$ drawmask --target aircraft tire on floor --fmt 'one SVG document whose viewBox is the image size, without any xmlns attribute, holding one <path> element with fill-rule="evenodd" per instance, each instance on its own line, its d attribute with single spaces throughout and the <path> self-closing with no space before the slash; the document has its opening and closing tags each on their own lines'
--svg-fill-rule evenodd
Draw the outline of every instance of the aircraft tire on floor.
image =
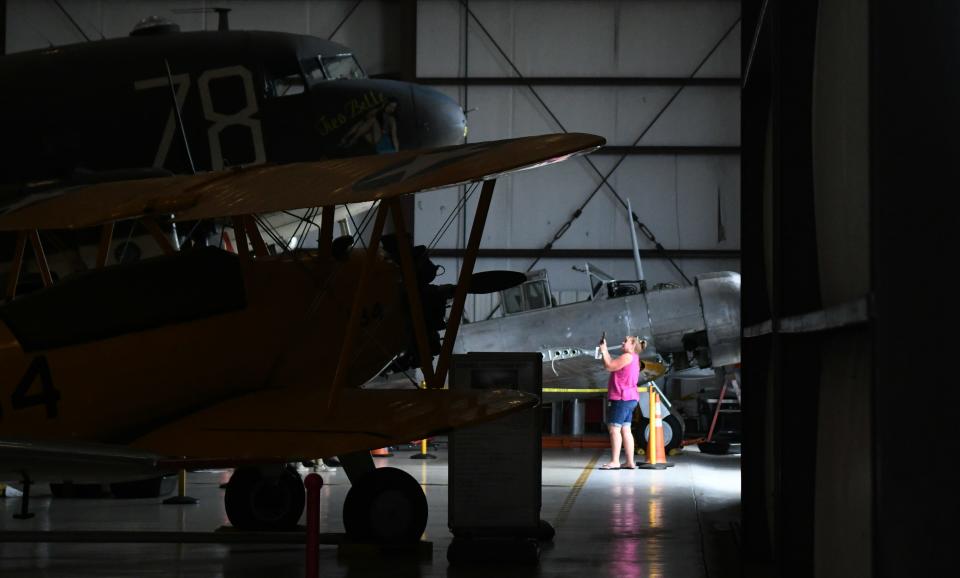
<svg viewBox="0 0 960 578">
<path fill-rule="evenodd" d="M 426 526 L 428 510 L 426 497 L 419 483 L 409 474 L 397 468 L 381 467 L 365 475 L 353 485 L 348 492 L 343 507 L 343 518 L 348 540 L 364 543 L 406 543 L 419 541 Z"/>
<path fill-rule="evenodd" d="M 682 448 L 683 432 L 682 422 L 675 415 L 671 414 L 663 418 L 663 430 L 665 441 L 665 452 L 669 454 L 670 450 Z M 639 419 L 639 429 L 642 433 L 642 436 L 637 436 L 636 443 L 642 449 L 646 450 L 646 446 L 649 438 L 649 420 L 641 415 Z"/>
<path fill-rule="evenodd" d="M 246 530 L 285 530 L 295 528 L 305 508 L 305 489 L 302 479 L 295 469 L 288 466 L 282 469 L 278 475 L 265 474 L 259 467 L 240 467 L 235 470 L 226 487 L 224 500 L 226 513 L 232 525 L 236 528 Z"/>
</svg>

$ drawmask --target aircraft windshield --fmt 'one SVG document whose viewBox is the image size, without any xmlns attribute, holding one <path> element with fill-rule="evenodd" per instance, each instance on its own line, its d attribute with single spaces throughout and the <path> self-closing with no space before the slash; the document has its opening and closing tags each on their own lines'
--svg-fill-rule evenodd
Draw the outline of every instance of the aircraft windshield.
<svg viewBox="0 0 960 578">
<path fill-rule="evenodd" d="M 278 60 L 273 62 L 267 62 L 264 66 L 264 95 L 269 98 L 280 98 L 304 93 L 306 89 L 306 84 L 303 76 L 297 66 L 295 60 L 289 61 Z"/>
<path fill-rule="evenodd" d="M 318 57 L 324 72 L 326 79 L 330 80 L 345 79 L 358 79 L 365 78 L 366 76 L 356 59 L 352 54 L 341 54 L 334 56 L 322 56 Z"/>
<path fill-rule="evenodd" d="M 506 314 L 511 314 L 548 307 L 551 305 L 547 283 L 544 281 L 533 281 L 522 284 L 523 285 L 505 290 L 501 293 L 504 306 L 504 310 Z"/>
<path fill-rule="evenodd" d="M 302 76 L 298 74 L 292 74 L 284 77 L 271 80 L 267 82 L 266 91 L 267 96 L 272 97 L 281 97 L 290 96 L 303 93 L 305 89 L 304 81 Z"/>
</svg>

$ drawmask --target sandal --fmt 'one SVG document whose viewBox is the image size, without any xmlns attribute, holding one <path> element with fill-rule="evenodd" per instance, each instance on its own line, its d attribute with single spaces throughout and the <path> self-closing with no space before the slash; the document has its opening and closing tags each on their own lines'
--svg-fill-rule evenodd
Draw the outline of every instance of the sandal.
<svg viewBox="0 0 960 578">
<path fill-rule="evenodd" d="M 621 466 L 617 465 L 618 466 L 614 466 L 609 464 L 605 464 L 601 466 L 597 469 L 604 470 L 616 470 L 621 469 Z"/>
</svg>

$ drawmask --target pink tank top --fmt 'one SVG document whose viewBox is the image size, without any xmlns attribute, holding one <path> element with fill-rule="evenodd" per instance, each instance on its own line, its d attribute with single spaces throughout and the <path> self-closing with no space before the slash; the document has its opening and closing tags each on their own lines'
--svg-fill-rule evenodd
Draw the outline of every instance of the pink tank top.
<svg viewBox="0 0 960 578">
<path fill-rule="evenodd" d="M 639 394 L 637 390 L 637 386 L 640 370 L 640 364 L 639 357 L 636 353 L 632 353 L 632 359 L 631 363 L 619 370 L 610 374 L 608 382 L 608 398 L 611 400 L 639 400 Z"/>
</svg>

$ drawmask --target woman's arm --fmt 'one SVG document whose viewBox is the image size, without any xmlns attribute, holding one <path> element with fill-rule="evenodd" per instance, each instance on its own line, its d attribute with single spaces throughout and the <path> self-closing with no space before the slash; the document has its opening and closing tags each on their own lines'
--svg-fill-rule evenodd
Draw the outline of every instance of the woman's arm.
<svg viewBox="0 0 960 578">
<path fill-rule="evenodd" d="M 612 359 L 605 345 L 601 345 L 601 351 L 605 369 L 609 372 L 614 372 L 618 371 L 632 362 L 632 353 L 624 353 L 615 359 Z"/>
</svg>

